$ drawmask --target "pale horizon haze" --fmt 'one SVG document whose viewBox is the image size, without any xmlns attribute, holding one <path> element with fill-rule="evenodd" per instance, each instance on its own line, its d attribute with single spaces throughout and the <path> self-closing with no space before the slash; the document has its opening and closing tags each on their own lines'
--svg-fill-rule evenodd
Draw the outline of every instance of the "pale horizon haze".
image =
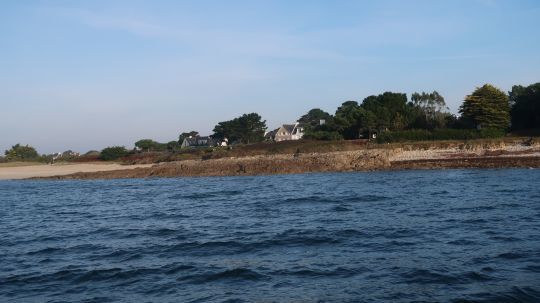
<svg viewBox="0 0 540 303">
<path fill-rule="evenodd" d="M 176 140 L 180 132 L 194 130 L 208 136 L 217 123 L 250 112 L 258 112 L 272 129 L 283 123 L 292 123 L 312 108 L 320 108 L 333 114 L 341 103 L 348 100 L 362 101 L 367 96 L 387 91 L 407 93 L 436 90 L 444 96 L 451 112 L 456 113 L 464 97 L 483 84 L 490 83 L 507 92 L 514 85 L 528 85 L 540 81 L 540 1 L 459 0 L 455 1 L 185 1 L 0 1 L 0 153 L 17 143 L 33 145 L 40 153 L 62 152 L 69 149 L 83 153 L 114 145 L 122 145 L 131 148 L 136 140 L 147 138 L 162 142 Z"/>
</svg>

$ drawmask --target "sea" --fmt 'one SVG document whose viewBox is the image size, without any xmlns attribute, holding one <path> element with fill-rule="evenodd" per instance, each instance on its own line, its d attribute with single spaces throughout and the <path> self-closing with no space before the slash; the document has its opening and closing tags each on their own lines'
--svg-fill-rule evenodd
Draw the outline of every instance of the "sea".
<svg viewBox="0 0 540 303">
<path fill-rule="evenodd" d="M 540 302 L 540 169 L 451 169 L 259 176 L 56 181 L 0 181 L 0 302 Z"/>
</svg>

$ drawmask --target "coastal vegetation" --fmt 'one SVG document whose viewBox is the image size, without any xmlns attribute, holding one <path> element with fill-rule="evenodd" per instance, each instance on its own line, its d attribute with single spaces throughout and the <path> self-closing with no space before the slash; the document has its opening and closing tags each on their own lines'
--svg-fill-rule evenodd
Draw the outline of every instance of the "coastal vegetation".
<svg viewBox="0 0 540 303">
<path fill-rule="evenodd" d="M 540 83 L 537 83 L 524 87 L 520 85 L 513 86 L 511 92 L 509 92 L 509 98 L 511 109 L 511 124 L 513 130 L 534 129 L 540 128 Z"/>
<path fill-rule="evenodd" d="M 17 144 L 5 152 L 5 156 L 0 158 L 0 162 L 29 161 L 47 162 L 60 161 L 108 161 L 122 159 L 128 162 L 154 162 L 193 159 L 207 159 L 234 156 L 280 153 L 290 149 L 292 153 L 315 151 L 339 151 L 348 149 L 370 139 L 371 144 L 417 141 L 452 140 L 471 140 L 499 138 L 515 132 L 521 135 L 540 134 L 540 82 L 527 86 L 515 85 L 508 94 L 489 84 L 476 88 L 471 94 L 466 96 L 459 110 L 459 116 L 450 113 L 444 97 L 438 91 L 413 93 L 409 99 L 405 93 L 387 92 L 366 97 L 360 102 L 352 100 L 343 102 L 333 114 L 315 107 L 297 119 L 304 127 L 304 142 L 278 143 L 264 142 L 267 129 L 266 121 L 257 113 L 247 113 L 235 118 L 217 123 L 210 138 L 217 140 L 227 139 L 232 146 L 225 148 L 209 148 L 187 149 L 180 148 L 185 138 L 200 136 L 197 131 L 181 132 L 177 139 L 162 143 L 147 138 L 136 141 L 132 150 L 122 146 L 113 146 L 81 155 L 70 151 L 52 155 L 39 155 L 35 148 L 29 145 Z M 361 143 L 342 144 L 350 140 L 359 141 Z"/>
<path fill-rule="evenodd" d="M 34 161 L 38 159 L 39 155 L 35 148 L 31 146 L 27 145 L 15 144 L 17 145 L 13 145 L 10 149 L 5 151 L 5 159 L 8 161 Z"/>
<path fill-rule="evenodd" d="M 214 128 L 213 133 L 214 131 L 213 137 L 220 140 L 226 138 L 232 142 L 239 142 L 245 144 L 260 142 L 264 140 L 264 135 L 267 128 L 266 123 L 258 113 L 249 113 L 228 121 L 219 122 Z"/>
<path fill-rule="evenodd" d="M 129 154 L 129 152 L 125 147 L 121 146 L 114 146 L 112 147 L 108 147 L 103 149 L 100 153 L 100 159 L 105 161 L 116 160 Z"/>
<path fill-rule="evenodd" d="M 461 120 L 470 128 L 475 128 L 479 129 L 486 128 L 504 130 L 508 128 L 510 124 L 510 108 L 508 95 L 491 85 L 488 84 L 476 89 L 471 95 L 467 96 L 459 110 L 461 114 Z"/>
</svg>

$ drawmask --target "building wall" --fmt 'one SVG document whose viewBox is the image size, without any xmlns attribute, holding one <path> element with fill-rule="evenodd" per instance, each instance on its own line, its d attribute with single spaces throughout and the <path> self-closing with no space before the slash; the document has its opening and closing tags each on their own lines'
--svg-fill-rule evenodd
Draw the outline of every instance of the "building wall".
<svg viewBox="0 0 540 303">
<path fill-rule="evenodd" d="M 292 139 L 291 135 L 282 125 L 276 133 L 274 139 L 277 142 L 281 141 L 290 140 Z"/>
</svg>

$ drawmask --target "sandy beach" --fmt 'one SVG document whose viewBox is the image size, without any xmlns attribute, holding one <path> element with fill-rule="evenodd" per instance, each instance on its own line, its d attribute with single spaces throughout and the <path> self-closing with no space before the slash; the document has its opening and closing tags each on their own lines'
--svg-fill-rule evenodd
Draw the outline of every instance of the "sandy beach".
<svg viewBox="0 0 540 303">
<path fill-rule="evenodd" d="M 77 173 L 81 173 L 102 172 L 109 171 L 151 167 L 153 164 L 126 165 L 122 165 L 114 163 L 108 163 L 104 164 L 100 163 L 85 163 L 83 164 L 58 164 L 50 165 L 44 164 L 20 165 L 11 166 L 13 165 L 0 166 L 0 180 L 4 179 L 23 179 L 35 177 L 47 177 L 67 175 Z"/>
</svg>

